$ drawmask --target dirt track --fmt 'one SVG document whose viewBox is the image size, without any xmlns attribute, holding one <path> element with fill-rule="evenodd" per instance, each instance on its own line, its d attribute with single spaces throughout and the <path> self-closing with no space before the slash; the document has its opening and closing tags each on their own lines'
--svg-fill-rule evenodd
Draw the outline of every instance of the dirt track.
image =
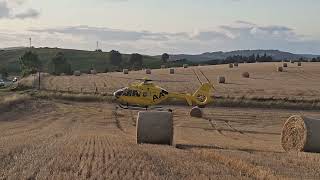
<svg viewBox="0 0 320 180">
<path fill-rule="evenodd" d="M 0 119 L 0 179 L 43 179 L 47 178 L 58 179 L 126 179 L 174 179 L 216 179 L 253 178 L 305 178 L 320 179 L 319 155 L 315 154 L 300 153 L 296 154 L 288 154 L 283 152 L 280 146 L 280 132 L 283 121 L 292 114 L 297 112 L 256 109 L 229 109 L 222 108 L 206 109 L 207 119 L 194 119 L 187 116 L 189 108 L 181 106 L 172 107 L 175 113 L 175 142 L 178 148 L 152 145 L 135 145 L 135 117 L 138 112 L 125 110 L 115 110 L 114 105 L 101 103 L 81 103 L 36 101 L 18 105 L 15 110 L 1 114 Z M 320 113 L 314 112 L 298 112 L 309 116 L 318 116 Z"/>
</svg>

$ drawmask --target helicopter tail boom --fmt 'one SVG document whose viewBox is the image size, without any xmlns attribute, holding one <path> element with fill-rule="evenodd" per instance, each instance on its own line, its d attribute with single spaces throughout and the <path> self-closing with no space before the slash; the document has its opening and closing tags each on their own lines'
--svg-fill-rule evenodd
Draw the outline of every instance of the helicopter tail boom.
<svg viewBox="0 0 320 180">
<path fill-rule="evenodd" d="M 169 97 L 171 98 L 184 99 L 187 101 L 188 105 L 193 106 L 191 105 L 203 106 L 208 104 L 212 102 L 211 93 L 213 86 L 209 83 L 205 83 L 193 94 L 173 93 L 169 93 Z"/>
</svg>

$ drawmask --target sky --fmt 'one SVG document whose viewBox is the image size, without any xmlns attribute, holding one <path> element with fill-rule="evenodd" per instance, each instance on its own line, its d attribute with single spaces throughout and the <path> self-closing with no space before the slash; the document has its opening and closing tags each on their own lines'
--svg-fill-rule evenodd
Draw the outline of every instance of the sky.
<svg viewBox="0 0 320 180">
<path fill-rule="evenodd" d="M 216 51 L 228 51 L 246 49 L 277 49 L 297 53 L 320 54 L 320 20 L 319 16 L 320 0 L 204 0 L 78 0 L 0 0 L 0 48 L 23 46 L 28 46 L 30 36 L 32 40 L 32 45 L 36 47 L 54 47 L 89 50 L 96 50 L 96 41 L 100 42 L 98 47 L 104 51 L 117 50 L 124 53 L 137 53 L 154 55 L 163 53 L 178 54 L 197 54 Z"/>
</svg>

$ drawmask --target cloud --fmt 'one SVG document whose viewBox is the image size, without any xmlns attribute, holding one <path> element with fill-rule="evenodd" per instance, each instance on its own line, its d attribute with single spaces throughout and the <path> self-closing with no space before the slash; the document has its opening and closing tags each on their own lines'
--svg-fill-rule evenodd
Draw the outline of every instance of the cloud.
<svg viewBox="0 0 320 180">
<path fill-rule="evenodd" d="M 176 33 L 141 31 L 134 31 L 117 29 L 113 29 L 105 27 L 95 27 L 82 25 L 80 26 L 74 26 L 54 28 L 38 29 L 31 28 L 19 36 L 26 45 L 28 36 L 33 37 L 34 46 L 46 46 L 85 49 L 95 49 L 95 41 L 99 41 L 103 50 L 108 51 L 112 49 L 116 49 L 125 53 L 131 53 L 136 52 L 146 54 L 162 54 L 163 52 L 174 53 L 189 53 L 194 54 L 215 51 L 227 51 L 241 49 L 276 49 L 298 53 L 309 53 L 320 54 L 320 40 L 306 36 L 297 34 L 294 29 L 289 27 L 272 25 L 268 26 L 263 26 L 248 22 L 242 22 L 238 21 L 233 24 L 221 26 L 211 30 L 192 32 L 182 32 Z M 0 39 L 5 39 L 6 44 L 17 42 L 12 32 L 8 32 L 12 35 L 2 35 L 0 30 Z M 11 43 L 8 39 L 11 39 Z"/>
<path fill-rule="evenodd" d="M 7 2 L 5 1 L 0 1 L 0 19 L 3 18 L 8 18 L 10 15 L 10 10 L 7 5 Z"/>
<path fill-rule="evenodd" d="M 39 29 L 30 30 L 30 31 L 35 32 L 44 32 L 52 34 L 68 34 L 76 36 L 80 36 L 87 40 L 92 39 L 97 39 L 103 41 L 135 41 L 143 39 L 161 40 L 165 40 L 166 38 L 166 34 L 160 33 L 154 33 L 147 31 L 142 31 L 140 32 L 136 31 L 132 31 L 120 30 L 107 28 L 93 27 L 87 26 L 81 25 L 83 26 L 76 26 L 59 28 Z"/>
<path fill-rule="evenodd" d="M 21 19 L 30 18 L 35 18 L 39 16 L 39 12 L 37 10 L 33 9 L 29 9 L 21 13 L 16 14 L 14 17 L 17 18 Z"/>
<path fill-rule="evenodd" d="M 23 10 L 22 12 L 18 13 L 15 12 L 13 7 L 18 7 L 22 5 L 25 1 L 26 0 L 12 0 L 8 1 L 0 0 L 0 19 L 4 19 L 2 18 L 9 19 L 20 19 L 31 18 L 35 18 L 39 16 L 39 12 L 37 10 L 33 9 L 29 8 L 31 9 Z"/>
</svg>

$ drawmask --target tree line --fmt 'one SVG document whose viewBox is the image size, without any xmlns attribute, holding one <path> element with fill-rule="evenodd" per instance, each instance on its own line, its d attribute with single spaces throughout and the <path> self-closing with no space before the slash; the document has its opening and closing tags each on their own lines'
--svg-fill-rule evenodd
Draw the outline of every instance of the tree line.
<svg viewBox="0 0 320 180">
<path fill-rule="evenodd" d="M 213 65 L 220 64 L 239 63 L 247 63 L 264 62 L 270 62 L 274 61 L 272 57 L 273 56 L 268 56 L 265 52 L 265 54 L 261 56 L 258 53 L 257 55 L 253 54 L 249 56 L 244 56 L 238 55 L 230 56 L 225 59 L 209 60 L 211 61 L 204 62 L 204 64 L 209 64 Z"/>
<path fill-rule="evenodd" d="M 115 71 L 122 71 L 122 69 L 139 70 L 145 66 L 143 62 L 144 57 L 140 54 L 136 53 L 131 54 L 129 58 L 125 59 L 119 51 L 113 50 L 109 54 L 109 63 L 105 68 L 104 72 Z M 40 60 L 38 55 L 34 52 L 28 50 L 19 60 L 20 67 L 21 71 L 21 75 L 24 77 L 35 73 L 39 71 L 43 71 L 44 67 Z M 48 63 L 46 68 L 50 74 L 55 75 L 59 75 L 63 74 L 70 75 L 73 73 L 71 65 L 68 60 L 64 53 L 58 52 Z M 161 58 L 163 64 L 167 64 L 170 56 L 166 53 L 164 53 Z M 90 73 L 94 69 L 94 65 L 91 65 L 90 69 L 85 73 Z"/>
<path fill-rule="evenodd" d="M 137 53 L 133 53 L 128 60 L 125 60 L 122 55 L 119 51 L 112 50 L 109 54 L 109 64 L 105 68 L 104 72 L 115 71 L 122 70 L 123 68 L 132 69 L 141 69 L 143 66 L 143 55 Z M 40 60 L 38 55 L 34 52 L 30 51 L 26 51 L 19 61 L 21 71 L 21 75 L 24 77 L 28 75 L 33 74 L 39 71 L 43 71 L 44 67 Z M 59 52 L 48 62 L 47 67 L 48 73 L 55 75 L 59 75 L 63 74 L 70 75 L 73 73 L 71 65 L 68 60 L 64 53 Z M 94 68 L 94 64 L 88 69 L 87 73 L 90 73 Z M 6 72 L 6 69 L 1 70 L 0 72 Z"/>
<path fill-rule="evenodd" d="M 63 74 L 70 75 L 73 73 L 72 67 L 70 63 L 64 53 L 58 52 L 46 65 L 42 64 L 39 57 L 36 53 L 31 51 L 26 51 L 23 56 L 19 58 L 19 62 L 21 71 L 21 75 L 24 77 L 28 75 L 33 74 L 39 71 L 43 71 L 45 69 L 44 66 L 47 66 L 47 70 L 49 74 L 55 75 L 59 75 Z M 122 71 L 122 69 L 139 70 L 143 68 L 146 68 L 144 62 L 144 56 L 140 54 L 136 53 L 131 54 L 129 58 L 124 58 L 122 54 L 119 51 L 113 50 L 109 54 L 109 63 L 105 68 L 104 72 L 115 71 Z M 264 55 L 254 54 L 250 56 L 245 56 L 237 55 L 228 57 L 225 59 L 206 61 L 208 62 L 202 62 L 199 64 L 205 64 L 214 65 L 218 64 L 241 63 L 270 62 L 274 62 L 273 58 L 265 53 Z M 197 65 L 200 63 L 191 62 L 186 59 L 183 59 L 174 61 L 170 61 L 170 54 L 164 53 L 161 57 L 161 64 L 165 65 L 168 67 L 174 67 L 181 66 L 184 64 L 193 65 Z M 4 79 L 8 76 L 8 72 L 5 67 L 0 67 L 0 74 Z M 89 73 L 94 69 L 94 65 L 91 65 L 91 67 L 88 67 L 87 73 Z M 312 62 L 320 62 L 320 57 L 311 59 Z M 308 60 L 300 58 L 299 61 L 306 61 Z"/>
</svg>

